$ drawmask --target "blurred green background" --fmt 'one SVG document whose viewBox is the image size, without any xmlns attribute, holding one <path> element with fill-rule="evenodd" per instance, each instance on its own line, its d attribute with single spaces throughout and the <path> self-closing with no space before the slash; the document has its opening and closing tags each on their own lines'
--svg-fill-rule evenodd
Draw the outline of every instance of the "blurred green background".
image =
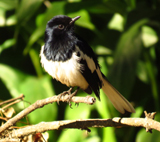
<svg viewBox="0 0 160 142">
<path fill-rule="evenodd" d="M 84 1 L 78 0 L 61 1 L 29 0 L 0 0 L 0 88 L 0 97 L 1 101 L 14 97 L 18 97 L 22 92 L 25 96 L 25 100 L 33 104 L 36 100 L 43 99 L 61 93 L 68 88 L 50 77 L 42 68 L 40 64 L 39 54 L 41 46 L 44 44 L 44 35 L 46 24 L 53 16 L 61 14 L 71 16 L 69 17 L 82 16 L 76 23 L 76 32 L 88 42 L 95 52 L 98 57 L 102 72 L 106 75 L 115 88 L 121 92 L 135 107 L 136 113 L 131 115 L 131 117 L 144 117 L 143 111 L 152 112 L 157 112 L 155 120 L 160 121 L 159 95 L 160 75 L 160 0 L 88 0 Z M 134 142 L 156 142 L 160 141 L 160 133 L 154 130 L 152 134 L 146 133 L 144 128 L 129 128 L 91 128 L 91 134 L 85 131 L 70 129 L 59 131 L 50 131 L 49 141 L 55 141 L 62 142 L 66 141 L 73 142 Z M 81 103 L 77 109 L 73 103 L 73 109 L 69 108 L 68 104 L 64 103 L 57 104 L 53 103 L 35 111 L 28 115 L 30 124 L 36 124 L 42 121 L 51 121 L 72 119 L 95 118 L 130 117 L 122 115 L 118 113 L 101 91 L 101 102 L 98 101 L 92 106 Z M 17 112 L 30 105 L 25 103 L 20 103 L 14 106 Z M 77 94 L 80 96 L 86 96 L 87 94 L 81 91 Z M 23 124 L 17 124 L 20 126 Z"/>
</svg>

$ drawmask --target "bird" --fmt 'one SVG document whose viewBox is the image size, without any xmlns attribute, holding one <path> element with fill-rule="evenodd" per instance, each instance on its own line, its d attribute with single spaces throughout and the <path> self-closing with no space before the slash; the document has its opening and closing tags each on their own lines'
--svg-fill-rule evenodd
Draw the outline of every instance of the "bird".
<svg viewBox="0 0 160 142">
<path fill-rule="evenodd" d="M 78 16 L 71 18 L 65 15 L 57 15 L 47 22 L 44 40 L 44 44 L 41 48 L 40 55 L 40 61 L 42 66 L 47 73 L 55 79 L 69 87 L 77 87 L 81 89 L 88 94 L 92 94 L 92 90 L 100 101 L 100 89 L 102 89 L 113 105 L 119 112 L 123 114 L 126 112 L 134 113 L 135 111 L 133 107 L 128 100 L 124 97 L 114 88 L 101 71 L 97 58 L 94 52 L 88 43 L 81 37 L 75 33 L 75 22 L 82 16 Z"/>
</svg>

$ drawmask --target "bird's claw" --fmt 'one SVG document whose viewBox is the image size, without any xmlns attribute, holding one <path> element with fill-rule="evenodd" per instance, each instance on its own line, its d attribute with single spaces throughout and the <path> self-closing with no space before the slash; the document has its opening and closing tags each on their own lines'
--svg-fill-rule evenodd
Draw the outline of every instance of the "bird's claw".
<svg viewBox="0 0 160 142">
<path fill-rule="evenodd" d="M 69 102 L 69 106 L 72 110 L 73 109 L 72 106 L 71 102 Z"/>
<path fill-rule="evenodd" d="M 65 96 L 66 94 L 70 95 L 73 88 L 71 88 L 67 91 L 65 91 L 57 96 L 57 103 L 59 106 L 59 102 L 62 96 Z"/>
<path fill-rule="evenodd" d="M 78 107 L 79 105 L 79 103 L 75 103 L 75 106 Z"/>
<path fill-rule="evenodd" d="M 60 100 L 63 95 L 63 92 L 61 95 L 60 93 L 57 97 L 57 103 L 59 106 L 59 102 Z"/>
</svg>

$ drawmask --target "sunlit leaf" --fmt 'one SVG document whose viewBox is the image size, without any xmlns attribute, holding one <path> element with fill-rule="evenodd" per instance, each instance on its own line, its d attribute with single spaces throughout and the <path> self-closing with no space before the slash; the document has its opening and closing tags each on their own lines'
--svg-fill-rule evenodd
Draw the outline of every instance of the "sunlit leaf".
<svg viewBox="0 0 160 142">
<path fill-rule="evenodd" d="M 147 26 L 143 26 L 142 29 L 142 37 L 143 43 L 145 47 L 149 47 L 155 44 L 156 42 L 157 44 L 158 38 L 158 37 L 156 33 L 151 27 Z"/>
<path fill-rule="evenodd" d="M 18 70 L 12 68 L 6 65 L 0 64 L 0 77 L 3 82 L 8 89 L 10 93 L 13 97 L 17 97 L 22 93 L 24 92 L 20 92 L 20 88 L 19 90 L 20 85 L 25 79 L 25 78 L 29 77 L 27 75 L 23 73 Z"/>
<path fill-rule="evenodd" d="M 116 13 L 116 15 L 115 13 L 111 20 L 108 24 L 108 28 L 111 29 L 118 30 L 119 31 L 123 31 L 123 25 L 124 27 L 123 23 L 124 25 L 124 19 L 121 15 Z"/>
<path fill-rule="evenodd" d="M 137 65 L 137 74 L 140 80 L 146 83 L 150 82 L 149 81 L 147 70 L 145 63 L 141 61 L 139 61 Z"/>
<path fill-rule="evenodd" d="M 108 55 L 112 54 L 112 50 L 111 50 L 108 48 L 101 45 L 97 45 L 99 46 L 96 46 L 96 50 L 95 51 L 97 55 Z"/>
<path fill-rule="evenodd" d="M 17 19 L 15 15 L 13 15 L 9 17 L 6 19 L 6 25 L 9 26 L 15 25 L 17 23 Z"/>
<path fill-rule="evenodd" d="M 88 138 L 82 141 L 83 142 L 101 142 L 101 141 L 100 137 L 99 137 L 95 135 L 93 136 Z M 92 133 L 94 132 L 92 131 L 91 129 Z"/>
<path fill-rule="evenodd" d="M 73 142 L 81 142 L 83 138 L 82 136 L 83 136 L 84 131 L 79 130 L 75 129 L 69 129 L 71 130 L 64 131 L 62 132 L 60 137 L 59 138 L 57 142 L 62 142 L 66 141 Z"/>
<path fill-rule="evenodd" d="M 0 9 L 0 27 L 5 26 L 5 20 L 6 20 L 5 16 L 6 10 L 2 9 Z"/>
</svg>

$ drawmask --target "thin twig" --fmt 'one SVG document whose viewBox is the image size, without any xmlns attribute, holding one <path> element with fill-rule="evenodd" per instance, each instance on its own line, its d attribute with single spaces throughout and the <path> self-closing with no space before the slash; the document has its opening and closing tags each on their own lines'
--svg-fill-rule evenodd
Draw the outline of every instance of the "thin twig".
<svg viewBox="0 0 160 142">
<path fill-rule="evenodd" d="M 0 115 L 0 119 L 6 121 L 8 121 L 8 119 L 4 117 L 1 117 Z"/>
<path fill-rule="evenodd" d="M 15 101 L 10 103 L 3 107 L 2 110 L 6 109 L 7 107 L 11 107 L 10 106 L 20 102 L 22 100 L 17 100 Z"/>
<path fill-rule="evenodd" d="M 0 106 L 7 103 L 20 99 L 23 100 L 24 96 L 22 93 L 19 97 L 7 100 L 0 103 Z"/>
</svg>

